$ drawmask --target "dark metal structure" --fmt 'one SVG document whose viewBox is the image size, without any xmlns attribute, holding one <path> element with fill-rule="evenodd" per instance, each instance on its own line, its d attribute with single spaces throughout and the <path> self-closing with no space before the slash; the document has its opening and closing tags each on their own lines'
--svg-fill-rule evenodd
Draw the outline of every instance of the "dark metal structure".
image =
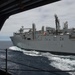
<svg viewBox="0 0 75 75">
<path fill-rule="evenodd" d="M 0 0 L 0 29 L 1 29 L 6 19 L 11 15 L 24 11 L 34 8 L 47 4 L 58 1 L 60 0 Z"/>
</svg>

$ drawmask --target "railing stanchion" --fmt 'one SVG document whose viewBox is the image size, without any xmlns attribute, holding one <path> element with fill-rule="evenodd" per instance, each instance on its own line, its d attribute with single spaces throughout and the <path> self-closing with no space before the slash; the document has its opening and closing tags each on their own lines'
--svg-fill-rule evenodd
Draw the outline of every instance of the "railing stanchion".
<svg viewBox="0 0 75 75">
<path fill-rule="evenodd" d="M 7 48 L 6 50 L 6 75 L 7 75 Z"/>
</svg>

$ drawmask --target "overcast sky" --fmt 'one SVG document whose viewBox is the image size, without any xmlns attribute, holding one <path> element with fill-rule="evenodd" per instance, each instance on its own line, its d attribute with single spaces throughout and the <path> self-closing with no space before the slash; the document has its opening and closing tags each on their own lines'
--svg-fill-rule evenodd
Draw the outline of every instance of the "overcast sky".
<svg viewBox="0 0 75 75">
<path fill-rule="evenodd" d="M 55 23 L 54 20 L 55 22 L 54 15 L 55 14 L 57 14 L 60 20 L 61 28 L 63 27 L 63 23 L 66 21 L 68 21 L 69 28 L 75 27 L 75 0 L 63 0 L 50 4 L 37 8 L 26 11 L 21 13 L 10 16 L 6 21 L 1 31 L 0 32 L 0 36 L 12 36 L 14 31 L 15 33 L 18 29 L 19 30 L 20 27 L 23 26 L 27 28 L 28 26 L 28 28 L 32 27 L 32 23 L 35 23 L 36 24 L 36 28 L 39 29 L 41 29 L 42 25 L 43 26 L 47 27 L 45 26 L 55 27 Z"/>
</svg>

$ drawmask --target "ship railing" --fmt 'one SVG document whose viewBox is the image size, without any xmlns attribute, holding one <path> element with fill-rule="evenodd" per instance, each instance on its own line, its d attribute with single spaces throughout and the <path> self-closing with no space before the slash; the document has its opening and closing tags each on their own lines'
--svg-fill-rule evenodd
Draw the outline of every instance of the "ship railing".
<svg viewBox="0 0 75 75">
<path fill-rule="evenodd" d="M 0 69 L 5 71 L 6 73 L 6 75 L 7 75 L 8 71 L 22 71 L 31 72 L 29 71 L 34 72 L 46 72 L 55 73 L 53 74 L 58 75 L 57 72 L 62 72 L 60 73 L 65 72 L 75 72 L 75 70 L 48 70 L 44 69 L 46 70 L 35 67 L 25 64 L 19 62 L 15 62 L 15 61 L 11 59 L 10 61 L 8 58 L 8 50 L 10 49 L 0 49 L 0 51 L 5 51 L 5 58 L 1 58 L 0 56 L 0 60 L 1 59 L 5 61 L 5 67 L 0 67 Z M 35 69 L 33 70 L 29 69 L 31 70 L 21 69 L 16 68 L 18 69 L 13 68 L 12 70 L 12 68 L 8 68 L 8 62 L 16 63 L 16 64 L 28 67 Z"/>
</svg>

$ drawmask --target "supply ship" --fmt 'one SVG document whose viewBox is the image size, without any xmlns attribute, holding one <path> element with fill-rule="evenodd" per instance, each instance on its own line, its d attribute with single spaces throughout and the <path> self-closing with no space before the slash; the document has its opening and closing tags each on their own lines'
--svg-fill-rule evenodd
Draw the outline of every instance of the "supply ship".
<svg viewBox="0 0 75 75">
<path fill-rule="evenodd" d="M 66 22 L 64 22 L 62 30 L 60 27 L 60 23 L 57 15 L 53 15 L 55 16 L 55 23 L 56 27 L 54 28 L 50 27 L 46 27 L 46 29 L 43 25 L 41 29 L 42 30 L 36 30 L 35 24 L 33 22 L 32 27 L 33 28 L 24 28 L 23 25 L 21 29 L 20 27 L 20 29 L 17 33 L 13 33 L 13 36 L 10 37 L 14 45 L 20 48 L 27 50 L 33 50 L 45 52 L 57 53 L 62 54 L 75 54 L 75 28 L 68 28 L 68 24 L 67 20 Z M 28 29 L 28 31 L 24 31 L 27 29 Z"/>
</svg>

